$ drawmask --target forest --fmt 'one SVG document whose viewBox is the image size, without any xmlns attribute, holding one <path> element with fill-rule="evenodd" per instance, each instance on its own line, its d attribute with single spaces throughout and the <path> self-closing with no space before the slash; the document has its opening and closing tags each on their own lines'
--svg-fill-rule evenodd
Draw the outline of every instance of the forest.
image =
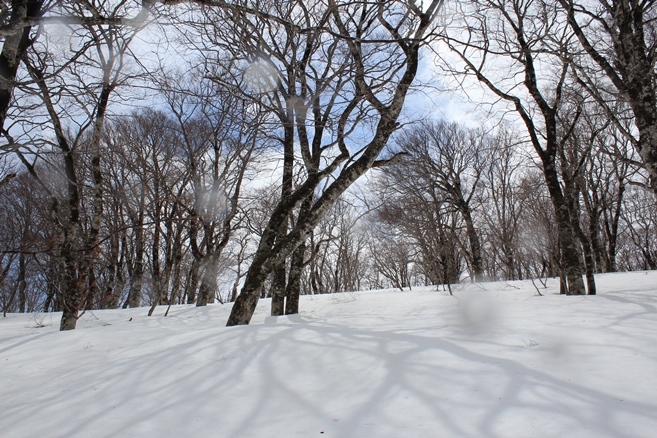
<svg viewBox="0 0 657 438">
<path fill-rule="evenodd" d="M 564 295 L 596 295 L 595 273 L 657 269 L 657 5 L 647 0 L 475 0 L 471 1 L 209 0 L 0 0 L 0 305 L 4 312 L 63 312 L 60 329 L 71 330 L 87 310 L 141 307 L 152 316 L 158 305 L 234 303 L 227 325 L 248 324 L 260 298 L 271 298 L 271 315 L 298 314 L 300 295 L 433 285 L 450 293 L 457 283 L 531 279 L 538 285 L 555 276 Z M 465 115 L 457 119 L 440 103 L 450 98 L 463 100 Z"/>
</svg>

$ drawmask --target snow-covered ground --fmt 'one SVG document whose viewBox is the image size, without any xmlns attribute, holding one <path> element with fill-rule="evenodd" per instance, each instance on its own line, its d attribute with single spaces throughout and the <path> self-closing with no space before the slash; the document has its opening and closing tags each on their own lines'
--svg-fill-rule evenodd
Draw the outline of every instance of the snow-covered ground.
<svg viewBox="0 0 657 438">
<path fill-rule="evenodd" d="M 458 286 L 454 297 L 428 288 L 402 292 L 390 290 L 302 297 L 300 316 L 267 318 L 269 300 L 262 300 L 251 326 L 224 328 L 231 305 L 176 306 L 165 319 L 164 307 L 148 318 L 146 308 L 87 312 L 74 332 L 58 332 L 59 315 L 12 315 L 0 319 L 0 437 L 10 437 L 518 437 L 657 437 L 657 271 L 597 275 L 599 296 L 568 297 L 556 295 L 557 281 L 552 278 L 540 298 L 530 282 L 505 282 Z"/>
</svg>

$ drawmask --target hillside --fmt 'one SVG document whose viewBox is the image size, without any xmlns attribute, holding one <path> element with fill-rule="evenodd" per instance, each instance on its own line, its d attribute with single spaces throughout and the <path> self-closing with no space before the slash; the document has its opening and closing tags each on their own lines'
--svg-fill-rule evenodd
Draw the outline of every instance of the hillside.
<svg viewBox="0 0 657 438">
<path fill-rule="evenodd" d="M 87 312 L 73 332 L 57 332 L 59 314 L 11 315 L 0 320 L 0 436 L 12 437 L 474 437 L 653 437 L 657 428 L 657 271 L 597 275 L 599 296 L 568 297 L 556 295 L 558 281 L 551 279 L 541 298 L 530 282 L 505 282 L 458 286 L 454 296 L 429 288 L 401 292 L 389 290 L 302 297 L 300 316 L 268 318 L 268 300 L 262 300 L 251 326 L 224 328 L 231 305 L 176 306 L 165 319 L 164 307 L 148 318 L 146 308 Z"/>
</svg>

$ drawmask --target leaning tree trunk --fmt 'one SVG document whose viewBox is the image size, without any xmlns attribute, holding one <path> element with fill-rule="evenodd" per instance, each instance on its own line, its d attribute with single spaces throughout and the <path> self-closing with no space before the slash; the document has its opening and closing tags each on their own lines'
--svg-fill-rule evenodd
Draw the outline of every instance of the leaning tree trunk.
<svg viewBox="0 0 657 438">
<path fill-rule="evenodd" d="M 420 49 L 424 43 L 424 38 L 442 1 L 430 1 L 421 12 L 414 6 L 408 9 L 409 16 L 417 12 L 417 26 L 411 37 L 399 37 L 400 28 L 386 28 L 397 37 L 391 45 L 393 49 L 398 49 L 400 65 L 390 77 L 389 85 L 396 81 L 396 86 L 390 86 L 385 94 L 391 99 L 384 103 L 377 97 L 378 85 L 372 86 L 367 75 L 369 55 L 363 54 L 362 28 L 353 29 L 345 23 L 340 10 L 341 4 L 331 1 L 327 13 L 339 32 L 323 33 L 319 36 L 334 38 L 348 50 L 348 60 L 352 64 L 347 68 L 354 73 L 353 82 L 356 93 L 337 122 L 336 131 L 339 154 L 334 158 L 322 157 L 328 160 L 327 167 L 317 174 L 309 173 L 305 181 L 298 186 L 291 195 L 281 200 L 274 210 L 257 249 L 246 277 L 244 286 L 234 305 L 227 323 L 230 326 L 249 323 L 257 305 L 260 289 L 272 269 L 279 265 L 307 240 L 308 236 L 337 200 L 356 180 L 373 167 L 384 165 L 387 161 L 376 161 L 392 134 L 399 126 L 397 122 L 410 87 L 417 75 Z M 353 156 L 345 144 L 348 130 L 357 129 L 349 125 L 350 114 L 366 101 L 379 118 L 370 141 Z M 293 229 L 282 239 L 276 239 L 276 230 L 282 221 L 289 216 L 300 203 L 313 197 L 319 187 L 323 188 L 322 194 L 313 202 L 308 215 L 295 223 Z M 319 160 L 322 152 L 321 137 L 313 142 L 314 159 Z M 317 117 L 321 118 L 320 103 L 318 99 L 314 103 Z M 379 14 L 383 13 L 386 2 L 377 3 Z M 305 122 L 298 119 L 297 124 Z"/>
<path fill-rule="evenodd" d="M 0 131 L 4 132 L 4 123 L 7 116 L 12 99 L 16 76 L 21 61 L 26 51 L 35 41 L 29 36 L 33 27 L 29 26 L 19 27 L 12 34 L 5 37 L 0 54 Z M 24 20 L 28 20 L 40 17 L 43 13 L 42 9 L 43 1 L 27 0 L 13 0 L 11 13 L 8 22 L 4 23 L 9 27 Z"/>
</svg>

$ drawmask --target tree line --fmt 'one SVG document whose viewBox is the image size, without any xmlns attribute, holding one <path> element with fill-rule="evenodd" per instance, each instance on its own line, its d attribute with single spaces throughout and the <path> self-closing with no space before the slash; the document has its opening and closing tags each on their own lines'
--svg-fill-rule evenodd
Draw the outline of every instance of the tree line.
<svg viewBox="0 0 657 438">
<path fill-rule="evenodd" d="M 2 129 L 0 194 L 2 210 L 0 285 L 4 312 L 62 310 L 61 330 L 72 329 L 84 310 L 149 305 L 151 315 L 159 304 L 235 302 L 228 324 L 247 324 L 260 297 L 271 297 L 272 316 L 299 312 L 299 295 L 370 288 L 450 285 L 463 281 L 559 277 L 562 294 L 595 294 L 595 273 L 656 268 L 657 114 L 654 86 L 654 7 L 651 2 L 483 1 L 460 3 L 293 1 L 96 1 L 74 2 L 18 0 L 3 3 L 0 12 L 0 122 Z M 483 104 L 505 115 L 507 122 L 460 125 L 404 112 L 424 86 L 417 77 L 423 59 L 467 91 L 478 85 L 484 93 Z M 370 176 L 366 191 L 349 188 L 366 173 Z"/>
</svg>

